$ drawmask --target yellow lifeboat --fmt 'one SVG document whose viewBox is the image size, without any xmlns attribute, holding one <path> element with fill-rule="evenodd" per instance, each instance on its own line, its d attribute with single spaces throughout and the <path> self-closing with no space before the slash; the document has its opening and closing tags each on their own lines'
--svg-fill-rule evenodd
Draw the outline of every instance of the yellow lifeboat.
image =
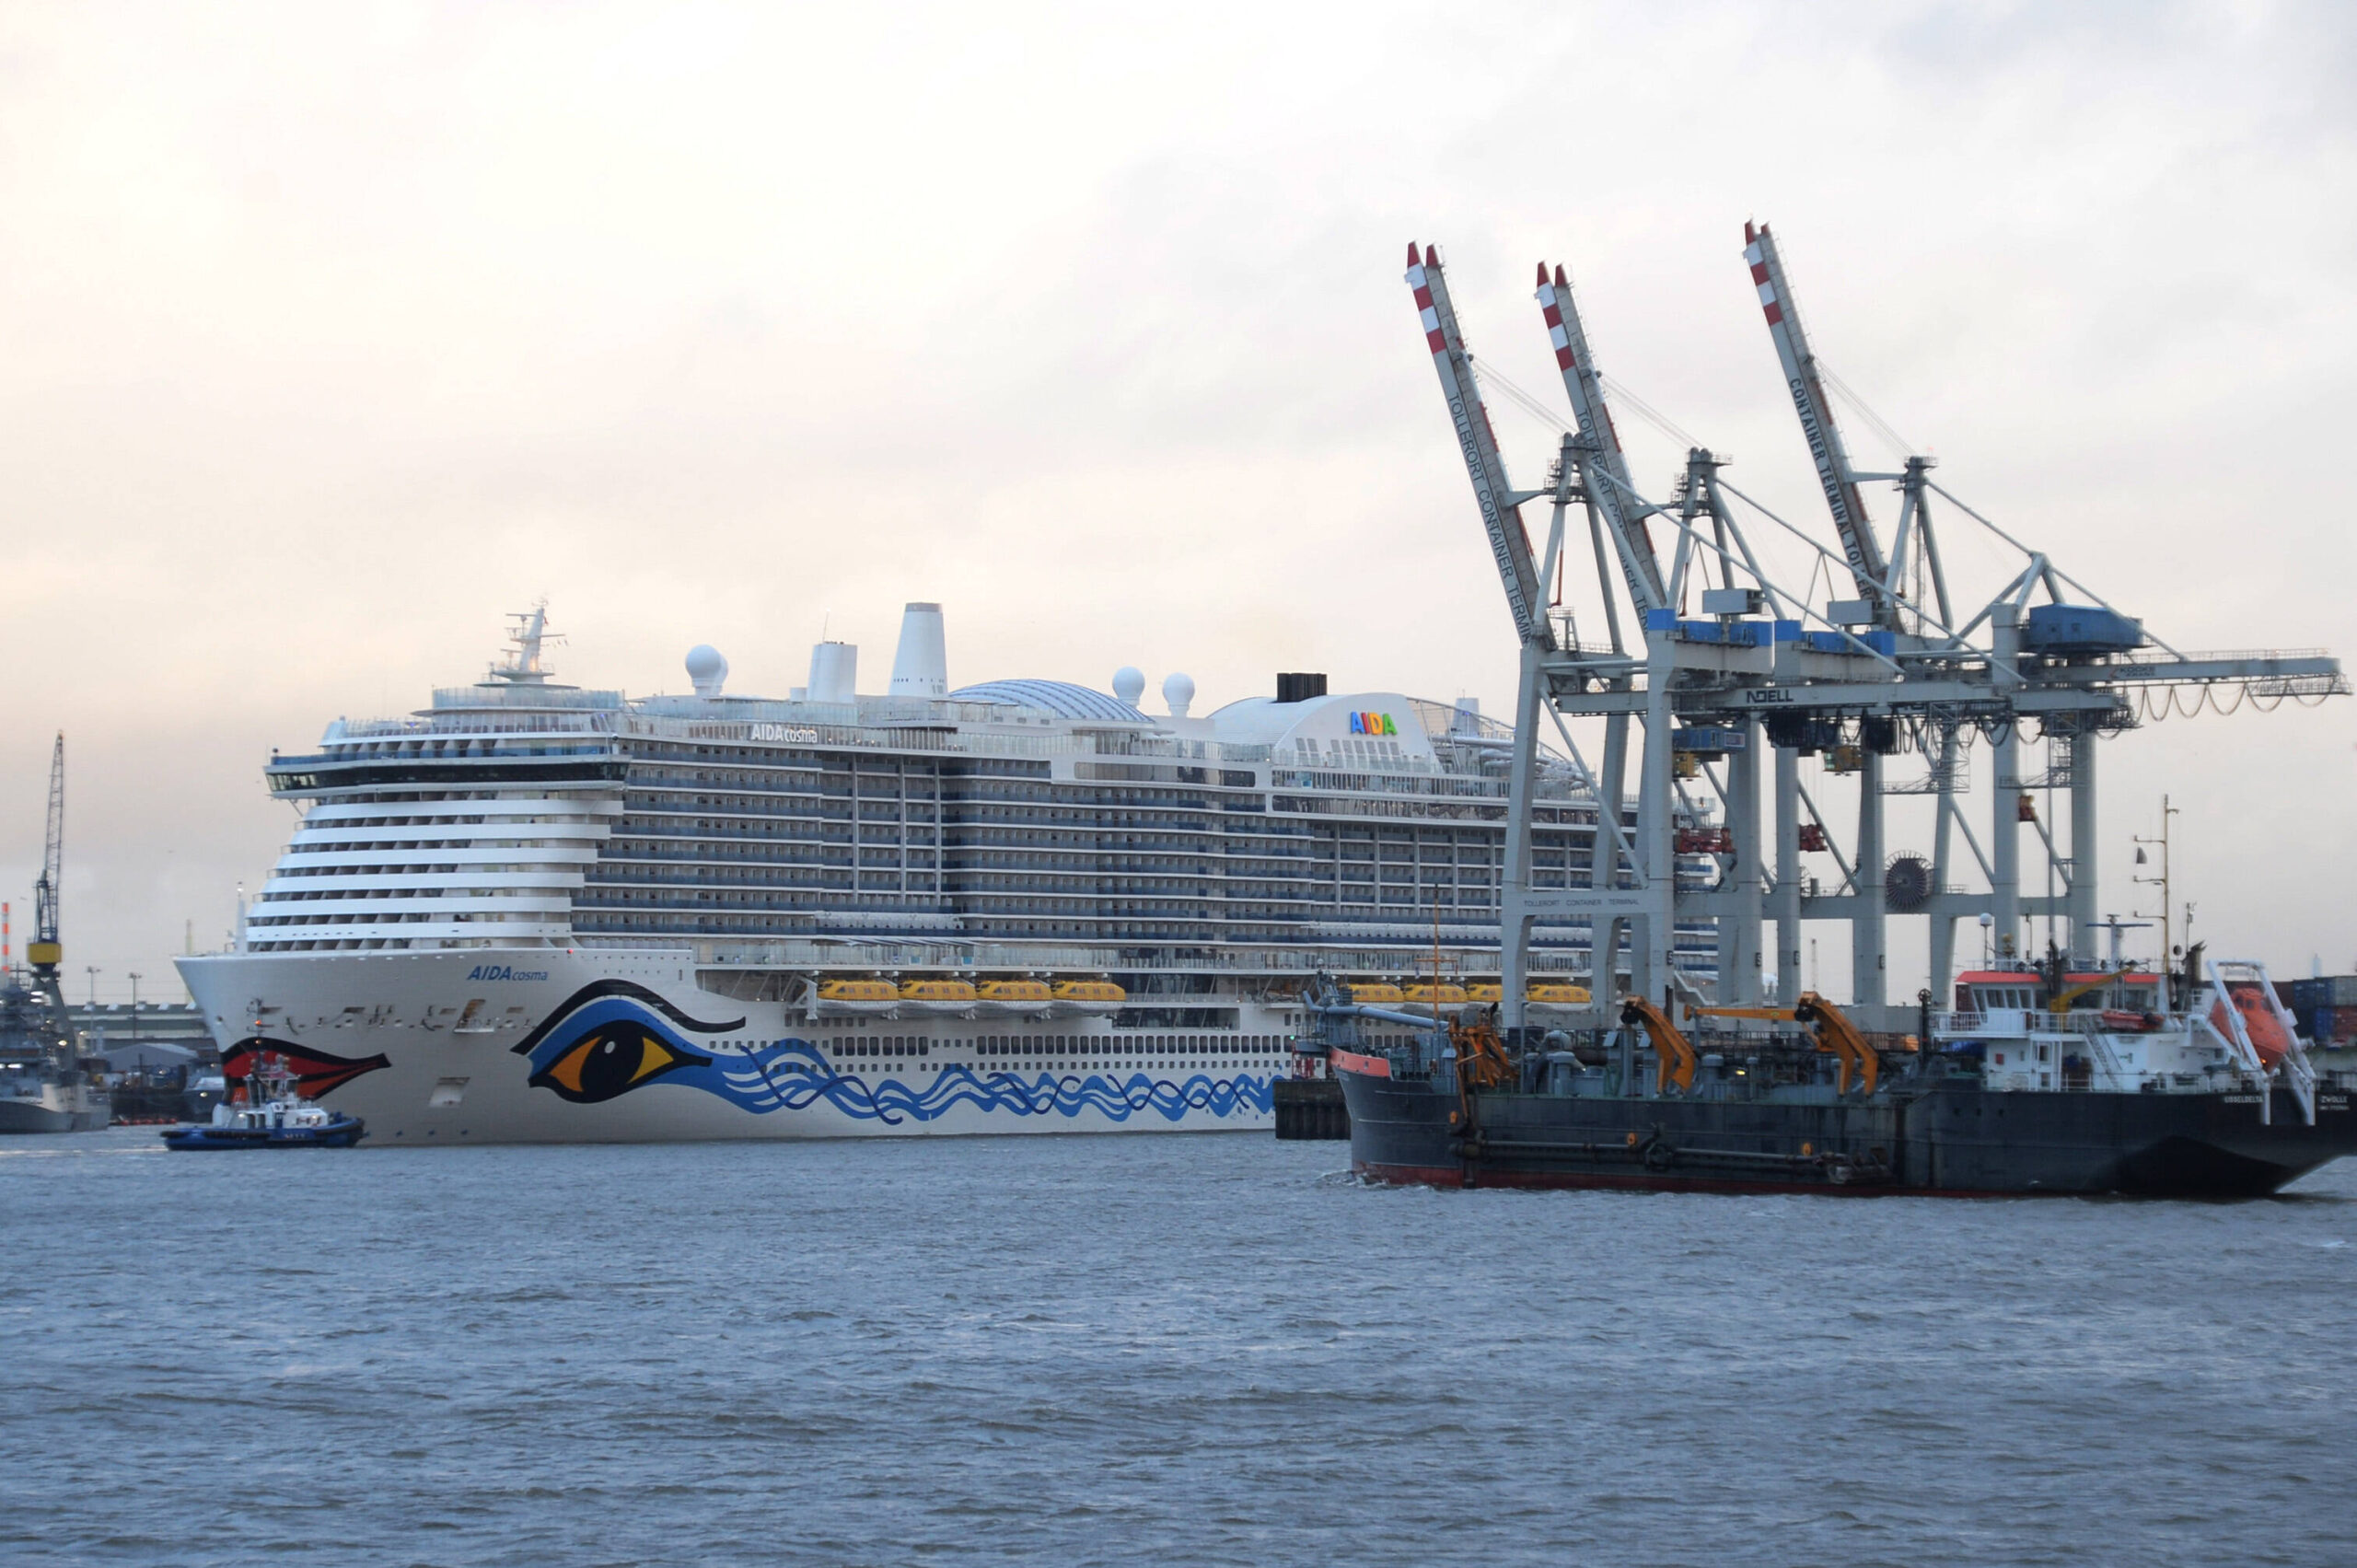
<svg viewBox="0 0 2357 1568">
<path fill-rule="evenodd" d="M 1540 983 L 1530 985 L 1526 993 L 1526 1008 L 1532 1012 L 1566 1012 L 1586 1007 L 1592 1003 L 1592 996 L 1588 988 L 1568 983 Z"/>
<path fill-rule="evenodd" d="M 880 979 L 837 979 L 819 981 L 812 1005 L 817 1016 L 832 1017 L 873 1015 L 895 1012 L 900 1005 L 900 988 L 891 981 Z"/>
<path fill-rule="evenodd" d="M 1470 999 L 1467 987 L 1451 982 L 1442 982 L 1436 985 L 1428 983 L 1411 983 L 1402 988 L 1402 1002 L 1408 1005 L 1428 1006 L 1435 1005 L 1446 1006 L 1462 1006 Z"/>
<path fill-rule="evenodd" d="M 987 981 L 978 986 L 975 1010 L 981 1015 L 1006 1016 L 1037 1016 L 1045 1015 L 1053 1000 L 1052 991 L 1047 983 L 1034 980 Z"/>
<path fill-rule="evenodd" d="M 1405 994 L 1399 986 L 1387 982 L 1353 982 L 1348 987 L 1353 1003 L 1367 1005 L 1398 1005 L 1405 1000 Z"/>
<path fill-rule="evenodd" d="M 927 979 L 903 981 L 897 990 L 903 1011 L 937 1016 L 955 1016 L 972 1012 L 977 1001 L 977 987 L 962 980 Z"/>
<path fill-rule="evenodd" d="M 1503 1002 L 1503 986 L 1497 983 L 1479 982 L 1465 987 L 1467 1000 L 1474 1005 L 1495 1005 Z"/>
<path fill-rule="evenodd" d="M 1126 990 L 1119 985 L 1104 980 L 1062 981 L 1051 987 L 1051 1015 L 1057 1016 L 1108 1015 L 1119 1011 L 1126 1001 Z"/>
</svg>

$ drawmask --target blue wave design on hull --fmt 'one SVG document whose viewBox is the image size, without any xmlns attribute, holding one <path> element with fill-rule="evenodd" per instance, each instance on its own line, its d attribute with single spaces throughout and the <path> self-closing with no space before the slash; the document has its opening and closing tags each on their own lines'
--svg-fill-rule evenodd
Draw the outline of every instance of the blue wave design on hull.
<svg viewBox="0 0 2357 1568">
<path fill-rule="evenodd" d="M 1076 1118 L 1092 1110 L 1116 1122 L 1155 1116 L 1175 1124 L 1196 1111 L 1221 1118 L 1271 1111 L 1273 1079 L 1244 1074 L 1218 1079 L 1200 1073 L 1183 1081 L 1155 1079 L 1138 1072 L 1120 1081 L 1100 1074 L 1041 1074 L 1032 1076 L 958 1066 L 940 1071 L 922 1087 L 888 1075 L 873 1079 L 835 1069 L 813 1047 L 791 1040 L 773 1048 L 714 1061 L 710 1067 L 670 1074 L 666 1082 L 695 1084 L 758 1114 L 806 1109 L 823 1101 L 847 1115 L 888 1125 L 935 1120 L 963 1105 L 987 1112 Z"/>
<path fill-rule="evenodd" d="M 1249 1074 L 1218 1077 L 1198 1073 L 1180 1082 L 1135 1072 L 1122 1080 L 1098 1073 L 1022 1074 L 961 1065 L 932 1070 L 931 1082 L 914 1085 L 887 1070 L 873 1077 L 842 1070 L 808 1041 L 792 1039 L 746 1051 L 688 1040 L 680 1028 L 710 1036 L 741 1027 L 743 1019 L 711 1024 L 692 1019 L 643 988 L 620 981 L 584 987 L 513 1050 L 528 1058 L 531 1083 L 576 1103 L 600 1103 L 658 1083 L 696 1086 L 754 1114 L 803 1110 L 823 1103 L 849 1117 L 890 1125 L 935 1121 L 964 1106 L 987 1113 L 1074 1119 L 1093 1112 L 1117 1123 L 1156 1117 L 1174 1124 L 1200 1112 L 1222 1119 L 1272 1111 L 1274 1077 Z"/>
</svg>

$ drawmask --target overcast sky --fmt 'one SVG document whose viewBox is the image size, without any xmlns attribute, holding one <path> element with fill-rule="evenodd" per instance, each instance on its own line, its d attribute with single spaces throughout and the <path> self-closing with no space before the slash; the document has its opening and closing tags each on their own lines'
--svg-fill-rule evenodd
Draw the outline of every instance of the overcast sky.
<svg viewBox="0 0 2357 1568">
<path fill-rule="evenodd" d="M 307 749 L 330 718 L 401 713 L 481 672 L 510 611 L 549 597 L 563 678 L 639 692 L 684 690 L 683 651 L 713 641 L 744 692 L 799 685 L 821 627 L 863 645 L 863 686 L 881 687 L 902 601 L 945 602 L 953 679 L 1188 670 L 1205 708 L 1270 690 L 1277 668 L 1326 669 L 1336 686 L 1509 703 L 1513 637 L 1401 272 L 1408 240 L 1442 241 L 1474 353 L 1561 407 L 1529 283 L 1535 260 L 1568 262 L 1605 370 L 1734 462 L 1728 479 L 1829 543 L 1832 537 L 1739 253 L 1746 218 L 1773 220 L 1819 352 L 1956 493 L 2185 648 L 2329 645 L 2357 656 L 2357 543 L 2340 466 L 2357 409 L 2357 26 L 2332 6 L 1486 6 L 1458 10 L 1342 6 L 15 7 L 0 17 L 0 507 L 9 637 L 0 873 L 26 934 L 51 734 L 69 734 L 66 965 L 74 986 L 179 994 L 169 955 L 223 939 L 238 880 L 259 884 L 293 823 L 259 776 L 271 747 Z M 2107 749 L 2105 911 L 2138 909 L 2126 855 L 2175 794 L 2180 889 L 2214 947 L 2295 970 L 2357 968 L 2357 701 L 2170 723 Z M 1622 410 L 1639 483 L 1666 493 L 1681 447 Z M 1535 484 L 1554 442 L 1544 424 L 1497 406 L 1510 466 Z M 1986 594 L 2006 560 L 1958 525 L 1951 558 Z M 1921 923 L 1898 922 L 1895 988 L 1919 983 Z M 1825 982 L 1846 976 L 1846 943 L 1824 928 Z M 1894 457 L 1853 421 L 1862 461 Z"/>
</svg>

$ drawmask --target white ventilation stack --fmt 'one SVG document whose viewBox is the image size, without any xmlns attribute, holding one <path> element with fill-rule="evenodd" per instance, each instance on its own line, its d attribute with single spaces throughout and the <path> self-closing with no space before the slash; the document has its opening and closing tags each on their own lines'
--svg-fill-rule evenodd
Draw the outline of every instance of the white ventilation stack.
<svg viewBox="0 0 2357 1568">
<path fill-rule="evenodd" d="M 857 656 L 857 645 L 827 640 L 813 646 L 807 697 L 812 702 L 847 704 L 854 703 Z"/>
<path fill-rule="evenodd" d="M 941 698 L 946 695 L 946 640 L 942 611 L 939 603 L 912 602 L 906 604 L 888 693 L 897 697 Z"/>
</svg>

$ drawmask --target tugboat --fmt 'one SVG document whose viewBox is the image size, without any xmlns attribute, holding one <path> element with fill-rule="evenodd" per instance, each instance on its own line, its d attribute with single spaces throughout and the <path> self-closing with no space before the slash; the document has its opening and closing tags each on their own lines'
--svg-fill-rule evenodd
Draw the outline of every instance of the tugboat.
<svg viewBox="0 0 2357 1568">
<path fill-rule="evenodd" d="M 1785 1007 L 1685 1007 L 1625 997 L 1617 1031 L 1499 1030 L 1487 1014 L 1469 1008 L 1449 1021 L 1360 1005 L 1329 985 L 1309 1005 L 1348 1107 L 1353 1169 L 1373 1179 L 1443 1186 L 1976 1195 L 2091 1194 L 2216 1197 L 2262 1196 L 2357 1148 L 2357 1111 L 2342 1074 L 2317 1074 L 2260 965 L 2201 960 L 2198 947 L 2180 975 L 2048 969 L 1974 971 L 1960 978 L 1953 1009 L 1935 1013 L 1926 993 L 1916 1035 L 1871 1036 L 1814 993 Z"/>
<path fill-rule="evenodd" d="M 211 1122 L 178 1126 L 161 1134 L 167 1148 L 180 1151 L 306 1148 L 351 1148 L 365 1135 L 365 1122 L 343 1111 L 331 1111 L 304 1098 L 296 1091 L 294 1074 L 277 1054 L 259 1053 L 241 1088 L 214 1107 Z"/>
</svg>

